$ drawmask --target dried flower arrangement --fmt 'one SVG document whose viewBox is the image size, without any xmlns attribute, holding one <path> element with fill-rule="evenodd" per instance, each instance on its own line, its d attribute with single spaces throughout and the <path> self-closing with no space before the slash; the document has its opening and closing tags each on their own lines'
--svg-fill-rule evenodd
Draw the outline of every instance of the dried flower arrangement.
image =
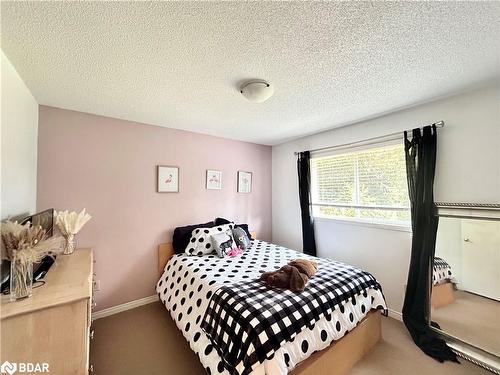
<svg viewBox="0 0 500 375">
<path fill-rule="evenodd" d="M 64 250 L 64 254 L 70 254 L 74 252 L 75 247 L 75 243 L 74 236 L 79 232 L 86 222 L 90 220 L 91 216 L 87 213 L 86 214 L 85 207 L 80 213 L 64 211 L 60 211 L 55 213 L 55 223 L 65 238 L 66 240 L 66 245 Z"/>
<path fill-rule="evenodd" d="M 62 251 L 62 237 L 52 237 L 47 239 L 46 231 L 40 226 L 33 226 L 29 223 L 23 225 L 10 221 L 4 221 L 1 227 L 1 234 L 4 252 L 1 256 L 11 262 L 11 285 L 15 286 L 11 292 L 11 299 L 16 299 L 29 297 L 31 293 L 32 273 L 32 264 L 39 262 L 46 256 L 53 256 Z"/>
</svg>

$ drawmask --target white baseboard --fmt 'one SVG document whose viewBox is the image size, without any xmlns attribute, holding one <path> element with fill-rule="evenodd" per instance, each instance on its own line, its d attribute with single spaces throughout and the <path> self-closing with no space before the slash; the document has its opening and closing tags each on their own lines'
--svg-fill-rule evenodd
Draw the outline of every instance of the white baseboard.
<svg viewBox="0 0 500 375">
<path fill-rule="evenodd" d="M 144 305 L 158 301 L 159 299 L 158 295 L 154 295 L 135 300 L 122 304 L 105 309 L 99 311 L 92 314 L 92 320 L 95 320 L 112 315 L 128 310 Z"/>
<path fill-rule="evenodd" d="M 403 321 L 402 317 L 402 313 L 391 309 L 388 309 L 388 316 L 399 321 Z"/>
<path fill-rule="evenodd" d="M 151 303 L 155 302 L 159 300 L 158 295 L 154 295 L 135 300 L 122 304 L 105 309 L 99 311 L 92 314 L 92 320 L 96 320 L 105 317 L 109 316 L 128 310 Z M 402 313 L 388 308 L 388 316 L 399 321 L 403 321 L 402 318 Z"/>
</svg>

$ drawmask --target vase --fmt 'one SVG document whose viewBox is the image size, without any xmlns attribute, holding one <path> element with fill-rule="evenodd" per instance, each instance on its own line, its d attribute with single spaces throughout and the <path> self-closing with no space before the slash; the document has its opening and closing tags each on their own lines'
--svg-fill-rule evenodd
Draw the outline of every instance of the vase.
<svg viewBox="0 0 500 375">
<path fill-rule="evenodd" d="M 10 286 L 10 301 L 16 301 L 30 297 L 31 297 L 32 293 L 33 273 L 33 263 L 30 261 L 16 257 L 11 261 Z"/>
<path fill-rule="evenodd" d="M 75 248 L 75 235 L 73 234 L 68 234 L 66 237 L 66 243 L 65 245 L 63 254 L 66 255 L 72 254 L 74 252 Z"/>
</svg>

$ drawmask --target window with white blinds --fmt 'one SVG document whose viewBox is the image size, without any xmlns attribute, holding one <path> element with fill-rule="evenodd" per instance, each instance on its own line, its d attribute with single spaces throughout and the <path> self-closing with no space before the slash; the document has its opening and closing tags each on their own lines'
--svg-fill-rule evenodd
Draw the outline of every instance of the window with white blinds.
<svg viewBox="0 0 500 375">
<path fill-rule="evenodd" d="M 312 157 L 311 162 L 311 191 L 314 216 L 349 218 L 361 221 L 408 225 L 410 217 L 404 149 L 402 144 L 393 144 L 326 156 Z"/>
</svg>

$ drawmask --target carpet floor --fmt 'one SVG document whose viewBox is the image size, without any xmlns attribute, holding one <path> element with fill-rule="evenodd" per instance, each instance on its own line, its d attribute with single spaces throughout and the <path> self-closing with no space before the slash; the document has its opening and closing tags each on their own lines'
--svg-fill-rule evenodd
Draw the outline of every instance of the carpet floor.
<svg viewBox="0 0 500 375">
<path fill-rule="evenodd" d="M 94 368 L 94 375 L 203 375 L 205 372 L 199 361 L 161 303 L 157 302 L 97 320 L 92 324 L 95 331 L 92 343 L 90 360 Z M 397 374 L 412 375 L 440 374 L 445 375 L 487 375 L 489 372 L 464 360 L 459 364 L 449 363 L 441 364 L 423 354 L 413 343 L 402 323 L 390 318 L 382 318 L 382 339 L 373 350 L 364 357 L 351 371 L 351 375 L 393 375 Z"/>
<path fill-rule="evenodd" d="M 489 352 L 494 354 L 500 357 L 500 302 L 474 294 L 459 290 L 455 291 L 455 301 L 448 305 L 432 311 L 432 320 L 438 323 L 444 331 L 465 341 L 484 349 Z"/>
</svg>

